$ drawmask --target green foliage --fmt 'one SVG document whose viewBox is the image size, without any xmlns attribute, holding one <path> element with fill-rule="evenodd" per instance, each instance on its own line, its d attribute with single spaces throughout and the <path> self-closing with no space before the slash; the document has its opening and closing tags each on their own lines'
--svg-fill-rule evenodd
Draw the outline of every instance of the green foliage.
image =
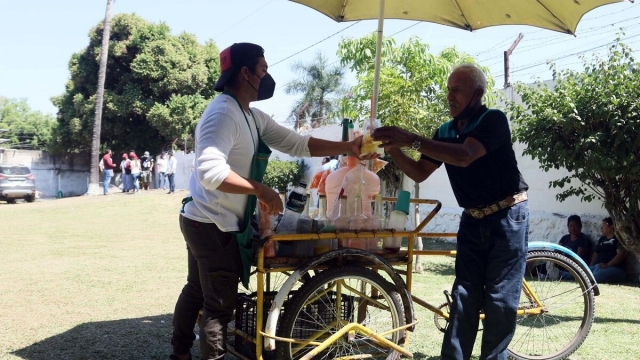
<svg viewBox="0 0 640 360">
<path fill-rule="evenodd" d="M 330 122 L 334 119 L 339 107 L 338 98 L 346 91 L 343 87 L 344 71 L 344 66 L 336 66 L 330 67 L 326 58 L 319 51 L 311 62 L 307 64 L 297 62 L 292 66 L 292 70 L 301 77 L 290 82 L 286 85 L 285 90 L 287 94 L 302 94 L 302 97 L 295 102 L 291 111 L 291 117 L 294 124 L 294 129 L 306 124 L 312 127 L 317 127 Z"/>
<path fill-rule="evenodd" d="M 269 161 L 264 178 L 262 183 L 281 192 L 286 191 L 287 187 L 290 183 L 295 184 L 301 180 L 307 167 L 303 161 L 300 163 L 293 161 L 283 161 L 276 157 L 274 159 Z"/>
<path fill-rule="evenodd" d="M 400 126 L 416 133 L 430 137 L 440 124 L 449 120 L 446 92 L 447 80 L 453 66 L 464 62 L 475 63 L 472 57 L 453 48 L 447 48 L 436 55 L 429 53 L 429 46 L 414 36 L 403 43 L 397 46 L 394 39 L 387 38 L 383 39 L 377 117 L 382 124 Z M 373 87 L 376 37 L 374 33 L 358 39 L 351 38 L 342 40 L 339 46 L 338 54 L 342 63 L 356 73 L 358 84 L 351 89 L 351 96 L 345 99 L 352 106 L 346 107 L 350 114 L 357 113 L 361 122 L 370 117 L 370 99 L 373 94 Z M 480 66 L 487 76 L 487 86 L 490 90 L 495 85 L 487 67 Z M 485 101 L 490 105 L 495 101 L 495 97 L 489 93 L 485 97 Z"/>
<path fill-rule="evenodd" d="M 584 71 L 578 72 L 569 70 L 557 71 L 552 64 L 556 88 L 550 89 L 539 83 L 534 88 L 518 84 L 516 88 L 526 107 L 512 102 L 508 104 L 509 115 L 515 125 L 513 131 L 515 138 L 526 145 L 524 153 L 538 160 L 544 171 L 565 168 L 571 174 L 551 182 L 548 186 L 564 190 L 556 196 L 560 202 L 571 196 L 578 196 L 584 201 L 590 201 L 597 197 L 604 201 L 604 205 L 614 220 L 617 232 L 623 243 L 631 244 L 640 236 L 640 136 L 640 63 L 635 62 L 632 50 L 618 41 L 609 50 L 607 58 L 594 57 L 590 63 L 583 57 Z"/>
<path fill-rule="evenodd" d="M 377 116 L 383 126 L 398 126 L 429 138 L 441 124 L 449 120 L 448 107 L 446 96 L 446 86 L 452 67 L 458 64 L 475 62 L 472 57 L 453 48 L 446 48 L 436 55 L 429 53 L 429 46 L 416 37 L 412 37 L 398 46 L 393 38 L 383 38 Z M 339 45 L 338 54 L 342 63 L 356 73 L 358 84 L 352 88 L 349 96 L 342 99 L 341 103 L 344 114 L 363 122 L 370 118 L 370 100 L 373 95 L 376 35 L 374 33 L 358 39 L 343 39 Z M 379 175 L 387 184 L 388 193 L 393 195 L 401 184 L 402 174 L 389 157 L 389 163 Z M 494 83 L 487 67 L 479 66 L 487 76 L 487 88 L 492 90 Z M 495 102 L 495 96 L 488 91 L 484 101 L 489 105 Z M 410 151 L 410 156 L 416 158 L 418 154 L 414 151 Z"/>
<path fill-rule="evenodd" d="M 0 143 L 0 147 L 19 148 L 45 150 L 51 141 L 52 135 L 57 123 L 52 115 L 42 113 L 38 111 L 33 111 L 24 99 L 19 100 L 0 97 L 0 138 L 9 140 L 8 142 Z"/>
<path fill-rule="evenodd" d="M 213 86 L 219 74 L 218 47 L 210 41 L 203 45 L 199 44 L 194 35 L 185 33 L 173 36 L 168 25 L 150 23 L 133 14 L 120 14 L 113 17 L 106 75 L 101 135 L 101 143 L 106 147 L 127 149 L 131 148 L 158 149 L 167 143 L 179 139 L 185 140 L 192 134 L 196 123 L 207 104 L 214 95 Z M 99 58 L 101 47 L 103 22 L 101 20 L 89 33 L 89 46 L 72 56 L 68 66 L 72 76 L 67 84 L 65 93 L 52 100 L 59 109 L 58 118 L 59 125 L 56 135 L 56 150 L 61 151 L 81 151 L 89 148 L 91 143 Z"/>
</svg>

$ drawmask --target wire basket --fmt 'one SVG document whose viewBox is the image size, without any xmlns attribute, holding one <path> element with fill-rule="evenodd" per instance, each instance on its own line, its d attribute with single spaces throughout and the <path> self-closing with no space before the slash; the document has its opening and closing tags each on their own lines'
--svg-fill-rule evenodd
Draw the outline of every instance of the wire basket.
<svg viewBox="0 0 640 360">
<path fill-rule="evenodd" d="M 304 339 L 308 338 L 317 331 L 322 329 L 322 324 L 328 324 L 335 320 L 336 311 L 334 311 L 337 296 L 335 292 L 327 292 L 322 298 L 307 305 L 304 310 L 304 314 L 313 314 L 316 321 L 310 322 L 304 321 L 305 326 L 296 326 L 293 338 L 300 339 Z M 257 306 L 257 296 L 255 292 L 250 294 L 239 294 L 237 300 L 235 319 L 235 328 L 255 338 L 256 334 Z M 234 349 L 239 353 L 251 359 L 255 359 L 255 344 L 236 333 L 235 338 Z M 340 313 L 343 320 L 349 322 L 353 322 L 353 307 L 354 297 L 342 295 L 341 300 L 341 309 Z M 264 305 L 263 318 L 263 325 L 265 324 L 268 313 L 277 292 L 265 292 L 263 296 Z M 263 356 L 264 360 L 276 360 L 276 351 L 263 351 Z M 289 299 L 295 295 L 296 291 L 292 291 L 283 305 L 280 312 L 280 320 L 289 303 Z M 303 321 L 302 317 L 307 315 L 300 315 Z"/>
</svg>

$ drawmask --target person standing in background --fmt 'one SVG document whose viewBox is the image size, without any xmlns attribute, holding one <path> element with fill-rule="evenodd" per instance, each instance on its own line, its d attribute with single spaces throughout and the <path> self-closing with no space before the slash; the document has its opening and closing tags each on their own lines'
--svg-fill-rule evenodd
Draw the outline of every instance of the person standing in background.
<svg viewBox="0 0 640 360">
<path fill-rule="evenodd" d="M 177 168 L 177 160 L 174 156 L 174 152 L 171 149 L 168 153 L 169 157 L 167 161 L 167 164 L 166 175 L 168 179 L 169 183 L 169 190 L 168 194 L 173 194 L 175 191 L 175 172 Z"/>
<path fill-rule="evenodd" d="M 132 150 L 129 155 L 131 166 L 131 171 L 132 187 L 133 193 L 138 193 L 140 188 L 138 181 L 140 176 L 141 170 L 141 166 L 140 161 L 136 154 L 134 150 Z"/>
<path fill-rule="evenodd" d="M 103 185 L 103 189 L 104 195 L 108 195 L 108 190 L 110 185 L 111 179 L 113 176 L 113 169 L 117 166 L 113 162 L 111 157 L 112 153 L 111 149 L 107 149 L 105 154 L 102 159 L 103 164 L 104 168 L 103 172 L 104 174 Z"/>
<path fill-rule="evenodd" d="M 140 160 L 141 164 L 141 185 L 144 190 L 150 190 L 152 179 L 152 172 L 154 165 L 154 160 L 150 155 L 148 151 L 145 151 L 143 156 Z"/>
<path fill-rule="evenodd" d="M 128 192 L 131 188 L 131 168 L 129 158 L 127 154 L 123 152 L 122 156 L 122 160 L 120 164 L 120 166 L 122 173 L 122 183 L 123 185 L 122 192 Z"/>
<path fill-rule="evenodd" d="M 162 190 L 166 190 L 166 175 L 167 161 L 165 157 L 165 153 L 163 151 L 160 155 L 160 159 L 158 159 L 158 160 L 155 167 L 158 175 L 158 188 L 162 188 Z"/>
</svg>

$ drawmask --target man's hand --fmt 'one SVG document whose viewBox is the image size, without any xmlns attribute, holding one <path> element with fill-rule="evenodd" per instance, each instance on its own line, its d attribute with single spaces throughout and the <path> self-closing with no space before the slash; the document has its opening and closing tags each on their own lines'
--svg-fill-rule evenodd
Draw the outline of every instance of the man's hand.
<svg viewBox="0 0 640 360">
<path fill-rule="evenodd" d="M 376 153 L 365 155 L 361 157 L 361 152 L 360 152 L 362 144 L 363 138 L 363 136 L 359 136 L 350 142 L 351 143 L 350 148 L 350 155 L 356 156 L 357 157 L 362 160 L 370 160 L 378 157 L 378 154 Z"/>
<path fill-rule="evenodd" d="M 264 185 L 260 184 L 260 187 L 256 195 L 257 199 L 261 203 L 261 207 L 264 211 L 270 215 L 277 215 L 284 211 L 283 205 L 278 193 L 272 189 Z"/>
<path fill-rule="evenodd" d="M 417 138 L 417 135 L 411 132 L 398 127 L 392 126 L 386 126 L 375 129 L 372 135 L 375 141 L 382 141 L 383 144 L 379 146 L 385 148 L 385 152 L 391 147 L 410 147 Z"/>
</svg>

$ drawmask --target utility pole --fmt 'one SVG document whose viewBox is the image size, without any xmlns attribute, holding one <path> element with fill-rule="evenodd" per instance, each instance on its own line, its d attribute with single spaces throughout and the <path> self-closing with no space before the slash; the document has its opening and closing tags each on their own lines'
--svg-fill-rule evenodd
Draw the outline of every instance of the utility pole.
<svg viewBox="0 0 640 360">
<path fill-rule="evenodd" d="M 511 86 L 510 79 L 510 73 L 509 58 L 512 53 L 520 41 L 523 37 L 523 33 L 519 33 L 518 37 L 516 39 L 511 46 L 507 51 L 504 51 L 504 74 L 505 80 L 504 87 L 505 89 Z"/>
</svg>

